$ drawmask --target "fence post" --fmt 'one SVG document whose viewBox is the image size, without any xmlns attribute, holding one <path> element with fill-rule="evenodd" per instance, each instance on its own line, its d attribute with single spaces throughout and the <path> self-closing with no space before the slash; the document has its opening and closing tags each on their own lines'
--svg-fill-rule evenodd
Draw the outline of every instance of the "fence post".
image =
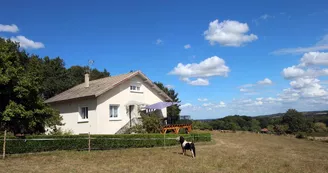
<svg viewBox="0 0 328 173">
<path fill-rule="evenodd" d="M 164 150 L 166 145 L 165 143 L 166 141 L 165 142 L 166 138 L 165 140 L 166 131 L 164 134 Z"/>
<path fill-rule="evenodd" d="M 2 155 L 3 159 L 5 159 L 6 147 L 6 129 L 4 132 L 4 136 L 3 149 L 3 157 Z"/>
<path fill-rule="evenodd" d="M 89 131 L 88 140 L 88 149 L 89 153 L 91 149 L 91 141 L 90 137 L 90 133 Z"/>
</svg>

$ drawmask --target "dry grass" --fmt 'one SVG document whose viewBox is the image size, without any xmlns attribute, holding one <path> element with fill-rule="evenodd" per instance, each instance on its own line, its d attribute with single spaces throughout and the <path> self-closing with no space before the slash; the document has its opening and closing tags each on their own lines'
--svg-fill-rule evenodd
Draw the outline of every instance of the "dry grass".
<svg viewBox="0 0 328 173">
<path fill-rule="evenodd" d="M 313 173 L 318 172 L 328 172 L 328 143 L 313 141 L 303 140 L 287 137 L 245 133 L 224 133 L 212 132 L 214 142 L 205 144 L 197 143 L 196 146 L 197 157 L 194 159 L 188 156 L 180 155 L 181 149 L 177 146 L 169 148 L 133 149 L 106 151 L 81 152 L 69 151 L 46 153 L 42 153 L 30 155 L 16 155 L 0 161 L 0 172 L 77 172 L 127 172 L 132 173 L 136 172 L 145 173 L 155 173 L 186 172 L 191 173 L 195 172 L 199 173 L 230 172 L 257 172 L 261 173 L 278 172 L 309 172 Z M 186 152 L 190 155 L 190 151 Z"/>
</svg>

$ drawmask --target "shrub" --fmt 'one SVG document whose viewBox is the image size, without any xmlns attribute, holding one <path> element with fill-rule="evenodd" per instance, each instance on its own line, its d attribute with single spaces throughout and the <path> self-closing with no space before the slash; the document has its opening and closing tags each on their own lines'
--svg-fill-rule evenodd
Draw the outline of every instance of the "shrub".
<svg viewBox="0 0 328 173">
<path fill-rule="evenodd" d="M 147 133 L 145 129 L 144 130 L 143 125 L 137 124 L 139 125 L 136 125 L 132 127 L 125 132 L 126 134 L 137 133 L 143 133 L 141 134 Z"/>
<path fill-rule="evenodd" d="M 306 134 L 303 132 L 299 132 L 296 134 L 296 138 L 297 138 L 301 139 L 306 138 Z"/>
<path fill-rule="evenodd" d="M 63 135 L 73 135 L 73 131 L 71 130 L 63 130 L 60 128 L 56 129 L 58 128 L 54 128 L 53 130 L 49 132 L 49 135 L 54 135 L 58 136 Z"/>
<path fill-rule="evenodd" d="M 8 137 L 6 143 L 6 153 L 10 154 L 21 153 L 30 153 L 46 151 L 65 150 L 88 150 L 88 135 L 69 135 L 65 136 L 45 135 L 37 135 L 35 136 L 26 136 L 23 140 L 15 137 Z M 105 150 L 109 149 L 130 148 L 149 147 L 164 146 L 164 134 L 126 134 L 124 135 L 91 135 L 91 150 Z M 211 141 L 211 135 L 207 133 L 202 133 L 200 134 L 179 134 L 187 139 L 186 140 L 197 142 L 204 141 Z M 166 146 L 176 145 L 178 144 L 175 138 L 179 135 L 173 134 L 166 134 L 165 137 L 166 138 L 165 143 Z M 3 137 L 1 137 L 0 142 L 1 147 L 3 143 Z"/>
<path fill-rule="evenodd" d="M 326 132 L 327 130 L 326 124 L 321 122 L 318 122 L 314 124 L 315 133 L 316 132 Z"/>
</svg>

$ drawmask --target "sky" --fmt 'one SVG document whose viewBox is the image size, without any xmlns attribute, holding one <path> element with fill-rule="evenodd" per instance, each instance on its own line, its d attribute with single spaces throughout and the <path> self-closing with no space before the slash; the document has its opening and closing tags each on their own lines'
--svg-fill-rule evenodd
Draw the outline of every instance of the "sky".
<svg viewBox="0 0 328 173">
<path fill-rule="evenodd" d="M 93 67 L 101 70 L 106 69 L 113 75 L 126 73 L 132 70 L 140 70 L 153 81 L 160 81 L 177 92 L 181 101 L 182 115 L 190 115 L 194 119 L 218 118 L 235 114 L 252 116 L 284 112 L 291 108 L 301 111 L 320 110 L 328 110 L 328 32 L 328 1 L 322 0 L 302 1 L 233 1 L 175 1 L 171 0 L 107 1 L 72 1 L 25 1 L 21 0 L 11 1 L 0 0 L 0 37 L 7 38 L 19 42 L 21 47 L 31 54 L 36 54 L 40 56 L 59 57 L 64 59 L 66 67 L 77 65 L 88 65 L 88 60 L 94 60 Z"/>
</svg>

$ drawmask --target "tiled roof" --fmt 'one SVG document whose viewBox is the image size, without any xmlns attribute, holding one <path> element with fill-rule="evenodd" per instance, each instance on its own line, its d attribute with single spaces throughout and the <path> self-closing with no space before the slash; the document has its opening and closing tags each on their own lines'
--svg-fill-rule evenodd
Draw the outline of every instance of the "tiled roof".
<svg viewBox="0 0 328 173">
<path fill-rule="evenodd" d="M 153 83 L 140 71 L 134 71 L 136 72 L 132 72 L 115 76 L 107 77 L 95 80 L 90 81 L 89 83 L 89 87 L 85 87 L 85 83 L 80 84 L 57 95 L 46 100 L 45 102 L 48 103 L 56 102 L 61 101 L 73 99 L 84 97 L 88 97 L 92 96 L 97 97 L 113 88 L 137 75 L 139 75 L 154 89 L 167 100 L 172 101 L 170 97 L 168 96 L 160 89 Z"/>
</svg>

